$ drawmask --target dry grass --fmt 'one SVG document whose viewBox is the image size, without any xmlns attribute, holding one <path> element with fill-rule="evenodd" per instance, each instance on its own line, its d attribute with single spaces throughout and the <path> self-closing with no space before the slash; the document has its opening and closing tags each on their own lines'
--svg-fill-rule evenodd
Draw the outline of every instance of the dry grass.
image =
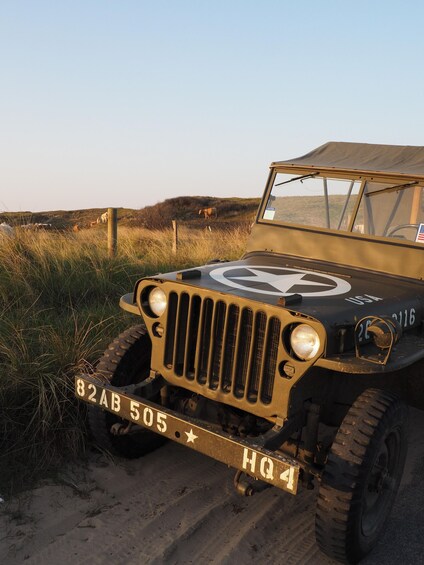
<svg viewBox="0 0 424 565">
<path fill-rule="evenodd" d="M 90 370 L 109 342 L 121 331 L 136 321 L 118 308 L 119 297 L 130 290 L 138 278 L 151 274 L 195 266 L 216 258 L 234 259 L 242 256 L 248 231 L 241 229 L 215 232 L 179 230 L 180 244 L 176 257 L 172 253 L 172 231 L 150 231 L 134 228 L 123 228 L 119 230 L 118 254 L 116 258 L 108 258 L 105 231 L 89 230 L 76 233 L 18 233 L 14 238 L 0 238 L 0 492 L 19 488 L 24 481 L 51 468 L 62 460 L 81 453 L 85 444 L 84 407 L 73 399 L 73 378 L 80 370 Z"/>
</svg>

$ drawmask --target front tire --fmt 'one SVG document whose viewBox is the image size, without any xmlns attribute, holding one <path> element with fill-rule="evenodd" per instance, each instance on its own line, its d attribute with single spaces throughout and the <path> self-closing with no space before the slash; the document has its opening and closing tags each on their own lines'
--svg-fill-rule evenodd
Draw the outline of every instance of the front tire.
<svg viewBox="0 0 424 565">
<path fill-rule="evenodd" d="M 322 477 L 317 504 L 316 523 L 316 536 L 318 545 L 323 552 L 332 558 L 342 562 L 357 563 L 374 547 L 390 512 L 401 480 L 407 451 L 407 408 L 397 397 L 380 390 L 367 389 L 357 399 L 347 413 L 337 433 L 329 453 Z"/>
<path fill-rule="evenodd" d="M 121 333 L 108 347 L 99 361 L 96 371 L 104 380 L 114 386 L 121 387 L 142 382 L 150 375 L 151 345 L 150 339 L 144 325 L 136 325 Z M 117 423 L 127 423 L 126 421 L 111 413 L 90 405 L 88 409 L 88 423 L 91 434 L 96 444 L 103 449 L 117 455 L 129 458 L 136 458 L 151 452 L 165 442 L 165 438 L 148 430 L 140 430 L 133 434 L 116 436 L 111 433 L 112 426 Z M 159 402 L 159 398 L 150 399 Z"/>
</svg>

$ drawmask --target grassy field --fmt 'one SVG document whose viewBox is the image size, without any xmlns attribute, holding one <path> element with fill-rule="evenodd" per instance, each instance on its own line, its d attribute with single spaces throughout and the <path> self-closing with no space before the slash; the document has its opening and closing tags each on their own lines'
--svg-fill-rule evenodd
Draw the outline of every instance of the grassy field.
<svg viewBox="0 0 424 565">
<path fill-rule="evenodd" d="M 108 343 L 121 331 L 139 320 L 119 309 L 119 297 L 132 289 L 137 279 L 145 275 L 195 266 L 216 258 L 235 259 L 243 254 L 248 230 L 238 229 L 209 232 L 180 229 L 180 244 L 177 257 L 171 251 L 172 230 L 149 231 L 138 228 L 120 228 L 117 258 L 108 258 L 105 231 L 85 230 L 75 233 L 37 232 L 16 234 L 14 238 L 0 237 L 0 494 L 15 491 L 34 477 L 52 470 L 64 461 L 82 453 L 86 442 L 84 406 L 76 401 L 73 394 L 73 376 L 81 371 L 91 371 Z"/>
</svg>

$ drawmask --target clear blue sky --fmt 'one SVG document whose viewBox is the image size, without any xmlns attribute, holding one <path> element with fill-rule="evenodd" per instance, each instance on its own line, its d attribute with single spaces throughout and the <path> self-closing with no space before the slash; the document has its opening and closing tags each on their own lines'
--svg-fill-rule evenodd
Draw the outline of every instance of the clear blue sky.
<svg viewBox="0 0 424 565">
<path fill-rule="evenodd" d="M 329 140 L 424 145 L 424 31 L 424 5 L 423 1 L 233 0 L 0 0 L 0 211 L 71 209 L 116 206 L 139 208 L 176 196 L 195 195 L 252 197 L 261 195 L 270 161 L 296 157 Z"/>
</svg>

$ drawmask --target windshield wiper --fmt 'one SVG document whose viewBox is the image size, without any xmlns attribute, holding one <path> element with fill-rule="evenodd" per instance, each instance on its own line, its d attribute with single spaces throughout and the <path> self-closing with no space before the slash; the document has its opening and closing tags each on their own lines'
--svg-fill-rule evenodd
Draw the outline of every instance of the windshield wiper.
<svg viewBox="0 0 424 565">
<path fill-rule="evenodd" d="M 386 192 L 399 191 L 414 186 L 418 184 L 418 181 L 414 181 L 408 183 L 394 186 L 388 187 L 375 191 L 366 194 L 365 196 L 368 197 L 374 196 L 381 193 Z"/>
<path fill-rule="evenodd" d="M 308 178 L 312 178 L 318 175 L 320 173 L 318 172 L 298 177 L 292 178 L 292 179 L 275 184 L 274 186 L 278 186 L 293 182 L 294 181 L 301 180 Z"/>
</svg>

